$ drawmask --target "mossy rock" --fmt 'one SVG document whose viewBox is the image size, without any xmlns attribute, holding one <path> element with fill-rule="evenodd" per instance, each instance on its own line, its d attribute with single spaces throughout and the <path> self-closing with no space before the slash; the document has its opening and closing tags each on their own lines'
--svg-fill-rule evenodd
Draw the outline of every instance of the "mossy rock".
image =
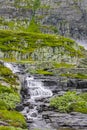
<svg viewBox="0 0 87 130">
<path fill-rule="evenodd" d="M 23 115 L 15 111 L 1 110 L 0 111 L 0 120 L 7 122 L 9 125 L 16 127 L 26 128 L 26 124 L 25 119 Z"/>
<path fill-rule="evenodd" d="M 26 129 L 18 128 L 11 126 L 0 126 L 0 130 L 28 130 Z"/>
</svg>

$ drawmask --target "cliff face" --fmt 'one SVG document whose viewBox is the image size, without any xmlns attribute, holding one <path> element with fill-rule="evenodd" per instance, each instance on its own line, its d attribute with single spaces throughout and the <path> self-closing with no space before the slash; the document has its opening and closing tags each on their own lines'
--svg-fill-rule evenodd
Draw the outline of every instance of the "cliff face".
<svg viewBox="0 0 87 130">
<path fill-rule="evenodd" d="M 35 21 L 39 26 L 41 32 L 48 33 L 54 33 L 66 36 L 71 37 L 75 39 L 81 39 L 79 40 L 86 39 L 87 39 L 87 25 L 86 27 L 87 21 L 87 1 L 85 0 L 33 0 L 35 1 L 29 0 L 3 0 L 1 1 L 0 2 L 0 28 L 12 28 L 15 30 L 20 28 L 21 29 L 26 29 L 28 28 L 33 17 L 34 17 Z"/>
</svg>

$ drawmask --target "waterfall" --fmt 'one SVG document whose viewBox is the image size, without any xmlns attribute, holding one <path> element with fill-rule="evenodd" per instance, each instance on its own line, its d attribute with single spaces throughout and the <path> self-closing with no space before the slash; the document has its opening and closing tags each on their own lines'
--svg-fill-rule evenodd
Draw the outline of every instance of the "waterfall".
<svg viewBox="0 0 87 130">
<path fill-rule="evenodd" d="M 39 79 L 37 79 L 33 76 L 32 75 L 28 75 L 23 79 L 25 79 L 25 83 L 27 88 L 27 95 L 30 95 L 30 98 L 28 98 L 28 96 L 24 99 L 24 103 L 26 104 L 30 104 L 30 106 L 29 105 L 25 107 L 23 111 L 22 110 L 22 114 L 24 114 L 25 115 L 28 122 L 29 124 L 30 123 L 29 125 L 30 129 L 31 128 L 30 130 L 34 130 L 34 128 L 38 129 L 38 128 L 42 130 L 50 128 L 50 130 L 52 130 L 50 126 L 47 125 L 45 121 L 42 121 L 42 117 L 41 113 L 38 112 L 38 107 L 42 104 L 44 104 L 45 105 L 43 101 L 43 99 L 45 99 L 49 98 L 53 95 L 52 91 L 44 86 L 43 82 Z M 31 123 L 29 122 L 33 122 L 35 123 Z M 31 105 L 33 107 L 30 107 Z"/>
<path fill-rule="evenodd" d="M 30 77 L 26 77 L 26 79 L 25 79 L 27 83 L 27 86 L 29 89 L 30 94 L 31 98 L 35 98 L 34 99 L 38 98 L 42 98 L 51 97 L 52 95 L 52 94 L 51 90 L 46 89 L 41 81 L 39 81 L 33 78 L 35 77 L 32 76 Z"/>
<path fill-rule="evenodd" d="M 34 116 L 35 114 L 38 115 L 37 108 L 38 105 L 36 100 L 45 98 L 50 97 L 53 95 L 51 90 L 48 89 L 44 87 L 43 83 L 39 80 L 34 78 L 34 76 L 29 76 L 31 75 L 25 77 L 25 81 L 27 85 L 27 89 L 28 93 L 30 96 L 30 98 L 26 100 L 28 101 L 26 102 L 30 102 L 29 103 L 34 105 L 33 109 L 30 109 L 28 114 L 28 112 L 27 112 L 27 108 L 26 108 L 21 112 L 24 114 L 26 114 L 27 113 L 27 119 L 31 118 L 34 112 Z M 33 117 L 36 118 L 38 117 Z"/>
<path fill-rule="evenodd" d="M 87 50 L 87 40 L 76 40 L 77 43 L 82 46 Z"/>
<path fill-rule="evenodd" d="M 5 66 L 10 69 L 13 73 L 19 73 L 20 71 L 17 65 L 11 63 L 5 62 L 4 61 L 4 66 Z"/>
<path fill-rule="evenodd" d="M 41 79 L 34 78 L 36 77 L 28 74 L 22 74 L 23 81 L 21 80 L 19 80 L 23 82 L 23 86 L 21 87 L 26 88 L 27 88 L 27 91 L 25 95 L 26 96 L 22 95 L 23 97 L 22 103 L 24 107 L 24 108 L 21 112 L 26 118 L 29 129 L 29 130 L 40 129 L 42 130 L 47 129 L 53 130 L 53 128 L 46 123 L 42 118 L 42 114 L 38 111 L 38 106 L 39 108 L 41 104 L 45 105 L 47 104 L 44 104 L 43 100 L 47 99 L 48 97 L 48 99 L 53 95 L 52 91 L 45 86 L 44 87 L 44 83 L 41 80 Z M 5 66 L 9 68 L 11 70 L 12 70 L 13 73 L 17 73 L 19 75 L 21 71 L 23 71 L 17 64 L 9 63 L 5 62 L 4 65 Z"/>
</svg>

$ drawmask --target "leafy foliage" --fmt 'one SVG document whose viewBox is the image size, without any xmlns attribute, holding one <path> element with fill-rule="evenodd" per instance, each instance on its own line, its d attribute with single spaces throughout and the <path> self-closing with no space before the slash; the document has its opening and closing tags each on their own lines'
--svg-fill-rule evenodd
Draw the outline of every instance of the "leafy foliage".
<svg viewBox="0 0 87 130">
<path fill-rule="evenodd" d="M 12 109 L 16 107 L 17 103 L 21 102 L 20 101 L 20 97 L 18 95 L 14 93 L 9 93 L 11 94 L 7 93 L 3 93 L 1 94 L 0 95 L 0 103 L 3 102 L 6 106 L 7 109 Z M 2 109 L 1 103 L 0 105 L 0 109 Z"/>
<path fill-rule="evenodd" d="M 33 17 L 27 30 L 27 31 L 31 32 L 35 32 L 40 33 L 40 29 L 38 24 L 36 23 L 34 18 Z"/>
<path fill-rule="evenodd" d="M 26 124 L 24 116 L 18 112 L 14 111 L 2 110 L 0 110 L 0 120 L 5 121 L 10 125 L 16 127 L 26 128 Z"/>
<path fill-rule="evenodd" d="M 54 62 L 54 67 L 57 68 L 74 68 L 75 66 L 76 65 L 65 63 L 64 62 L 58 63 Z"/>
<path fill-rule="evenodd" d="M 1 110 L 6 109 L 12 109 L 16 107 L 16 104 L 20 102 L 20 97 L 17 92 L 16 92 L 12 89 L 5 86 L 0 85 L 0 109 L 3 109 Z"/>
<path fill-rule="evenodd" d="M 48 75 L 53 75 L 53 73 L 49 71 L 43 70 L 37 70 L 36 72 L 37 74 Z"/>
<path fill-rule="evenodd" d="M 11 84 L 12 85 L 18 85 L 17 81 L 16 83 L 17 77 L 15 74 L 14 75 L 10 69 L 1 64 L 0 65 L 0 77 L 2 77 L 2 80 L 6 82 Z"/>
<path fill-rule="evenodd" d="M 52 98 L 50 102 L 50 105 L 55 108 L 61 112 L 69 112 L 74 111 L 83 113 L 87 113 L 87 93 L 82 93 L 84 94 L 77 95 L 76 92 L 68 92 L 63 95 L 63 96 Z"/>
<path fill-rule="evenodd" d="M 28 59 L 29 59 L 34 51 L 39 48 L 46 47 L 50 47 L 54 48 L 56 47 L 60 50 L 62 50 L 61 54 L 62 52 L 63 56 L 65 53 L 70 56 L 72 57 L 76 56 L 74 57 L 81 57 L 83 56 L 82 51 L 81 53 L 79 46 L 77 50 L 75 46 L 77 45 L 75 41 L 68 38 L 67 38 L 60 36 L 53 35 L 47 34 L 36 33 L 34 32 L 39 32 L 38 29 L 38 25 L 37 27 L 33 18 L 30 25 L 30 31 L 32 32 L 19 32 L 4 30 L 0 30 L 0 48 L 1 50 L 4 54 L 4 58 L 16 59 L 20 56 L 21 59 L 24 59 L 24 56 L 24 55 L 28 55 L 27 56 L 25 59 Z M 14 55 L 14 53 L 16 54 L 18 55 Z"/>
<path fill-rule="evenodd" d="M 0 130 L 26 130 L 28 129 L 17 128 L 10 126 L 0 126 Z"/>
<path fill-rule="evenodd" d="M 66 74 L 61 74 L 61 76 L 69 77 L 72 78 L 83 79 L 87 79 L 87 74 L 78 73 L 74 74 L 76 73 L 72 74 L 74 73 L 64 73 Z"/>
</svg>

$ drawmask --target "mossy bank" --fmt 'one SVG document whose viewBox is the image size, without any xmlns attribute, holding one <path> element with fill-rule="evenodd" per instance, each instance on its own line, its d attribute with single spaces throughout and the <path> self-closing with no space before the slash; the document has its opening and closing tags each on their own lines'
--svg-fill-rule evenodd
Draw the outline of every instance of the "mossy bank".
<svg viewBox="0 0 87 130">
<path fill-rule="evenodd" d="M 19 93 L 19 89 L 18 85 L 19 86 L 18 78 L 14 73 L 13 75 L 12 71 L 4 66 L 3 63 L 0 63 L 0 121 L 1 127 L 0 125 L 0 130 L 25 130 L 26 128 L 26 123 L 25 119 L 23 115 L 16 111 L 15 110 L 16 105 L 20 103 L 21 102 L 21 98 Z"/>
</svg>

